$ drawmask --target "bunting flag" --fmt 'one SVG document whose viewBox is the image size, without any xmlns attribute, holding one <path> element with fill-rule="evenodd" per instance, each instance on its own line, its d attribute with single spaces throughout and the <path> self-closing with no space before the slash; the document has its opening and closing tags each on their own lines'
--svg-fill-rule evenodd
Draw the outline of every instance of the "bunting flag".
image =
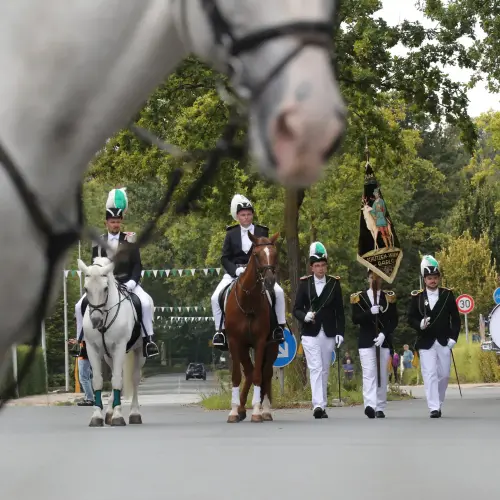
<svg viewBox="0 0 500 500">
<path fill-rule="evenodd" d="M 188 277 L 203 273 L 206 276 L 211 276 L 220 275 L 221 271 L 224 271 L 220 268 L 195 268 L 185 269 L 174 268 L 170 269 L 149 269 L 141 271 L 141 277 L 151 278 L 149 277 L 160 278 L 172 276 L 181 277 Z M 70 275 L 73 277 L 80 277 L 82 271 L 78 270 L 64 270 L 64 274 L 66 278 Z"/>
<path fill-rule="evenodd" d="M 387 282 L 392 283 L 396 277 L 403 255 L 397 235 L 379 185 L 376 179 L 368 157 L 365 168 L 364 189 L 361 204 L 360 225 L 357 260 L 362 264 L 374 272 Z"/>
<path fill-rule="evenodd" d="M 160 322 L 169 323 L 177 323 L 200 322 L 213 322 L 213 318 L 208 316 L 203 316 L 199 317 L 193 316 L 174 316 L 168 317 L 160 316 L 156 316 L 156 320 Z"/>
<path fill-rule="evenodd" d="M 154 308 L 155 312 L 173 312 L 175 308 L 179 311 L 183 311 L 184 310 L 188 312 L 192 311 L 192 310 L 196 312 L 200 311 L 208 311 L 209 309 L 208 307 L 202 306 L 155 306 Z"/>
</svg>

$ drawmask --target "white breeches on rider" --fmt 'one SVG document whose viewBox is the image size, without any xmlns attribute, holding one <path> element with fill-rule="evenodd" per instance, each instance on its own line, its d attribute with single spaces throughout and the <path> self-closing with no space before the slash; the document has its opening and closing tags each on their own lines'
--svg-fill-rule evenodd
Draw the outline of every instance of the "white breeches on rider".
<svg viewBox="0 0 500 500">
<path fill-rule="evenodd" d="M 220 324 L 222 316 L 222 311 L 220 307 L 218 298 L 221 291 L 224 288 L 230 283 L 237 279 L 232 277 L 228 274 L 225 274 L 211 297 L 212 308 L 216 331 L 220 330 Z M 276 297 L 275 311 L 277 316 L 278 323 L 282 325 L 286 323 L 285 306 L 285 299 L 283 290 L 279 284 L 275 283 L 274 290 Z M 221 327 L 224 328 L 224 321 Z"/>
<path fill-rule="evenodd" d="M 141 329 L 143 337 L 154 334 L 153 329 L 153 313 L 151 305 L 152 301 L 150 297 L 139 284 L 133 289 L 132 293 L 136 294 L 141 301 L 142 315 L 142 320 L 146 333 L 142 327 Z M 80 299 L 75 306 L 76 326 L 76 338 L 80 335 L 83 323 L 83 317 L 81 311 L 81 305 L 86 293 Z"/>
</svg>

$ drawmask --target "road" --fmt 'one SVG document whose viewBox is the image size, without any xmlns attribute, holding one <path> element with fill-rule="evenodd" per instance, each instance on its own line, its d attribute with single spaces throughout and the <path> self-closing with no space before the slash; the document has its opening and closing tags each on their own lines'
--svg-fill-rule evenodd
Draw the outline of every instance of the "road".
<svg viewBox="0 0 500 500">
<path fill-rule="evenodd" d="M 429 419 L 425 401 L 417 400 L 389 403 L 386 420 L 368 420 L 360 407 L 329 409 L 330 419 L 314 420 L 309 410 L 276 410 L 274 423 L 253 424 L 247 420 L 238 424 L 226 424 L 227 412 L 207 412 L 198 407 L 172 404 L 142 406 L 144 425 L 94 429 L 87 426 L 92 409 L 81 407 L 9 407 L 0 412 L 0 485 L 3 498 L 35 498 L 39 500 L 87 500 L 91 497 L 119 500 L 199 499 L 216 500 L 284 499 L 337 498 L 384 500 L 395 495 L 406 500 L 439 499 L 498 498 L 499 487 L 495 478 L 500 440 L 500 388 L 464 390 L 464 400 L 451 396 L 443 408 L 443 419 Z M 147 384 L 153 392 L 155 383 Z"/>
<path fill-rule="evenodd" d="M 202 394 L 207 395 L 213 393 L 218 387 L 218 383 L 212 372 L 208 372 L 206 381 L 194 379 L 186 381 L 184 373 L 178 374 L 174 374 L 158 375 L 146 378 L 141 384 L 139 390 L 140 405 L 184 404 L 200 402 Z"/>
</svg>

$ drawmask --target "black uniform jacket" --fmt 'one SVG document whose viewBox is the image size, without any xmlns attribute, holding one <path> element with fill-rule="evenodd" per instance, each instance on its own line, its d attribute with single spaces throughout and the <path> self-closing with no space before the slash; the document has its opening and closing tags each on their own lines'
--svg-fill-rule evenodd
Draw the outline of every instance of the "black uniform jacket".
<svg viewBox="0 0 500 500">
<path fill-rule="evenodd" d="M 139 248 L 135 248 L 129 255 L 129 258 L 123 261 L 116 262 L 114 272 L 116 279 L 121 283 L 125 283 L 130 280 L 134 280 L 137 284 L 141 281 L 142 263 Z M 96 257 L 107 257 L 106 250 L 95 243 L 92 248 L 92 260 Z M 127 240 L 127 233 L 120 232 L 119 237 L 119 246 L 124 245 L 131 245 Z M 107 239 L 107 234 L 101 235 L 102 239 Z"/>
<path fill-rule="evenodd" d="M 241 226 L 238 224 L 232 226 L 228 226 L 226 230 L 226 236 L 223 245 L 221 263 L 226 273 L 233 277 L 236 277 L 236 271 L 237 267 L 243 266 L 247 265 L 251 255 L 251 252 L 245 253 L 242 249 Z M 256 237 L 269 237 L 269 231 L 268 227 L 258 224 L 254 224 L 254 231 L 253 235 Z"/>
<path fill-rule="evenodd" d="M 345 320 L 341 287 L 340 281 L 340 277 L 325 275 L 326 283 L 320 295 L 317 295 L 314 279 L 314 275 L 301 277 L 292 314 L 302 323 L 301 335 L 316 337 L 319 333 L 322 326 L 327 337 L 333 337 L 338 334 L 344 336 L 345 328 Z M 304 322 L 306 314 L 311 311 L 315 313 L 315 317 L 314 322 Z"/>
<path fill-rule="evenodd" d="M 398 315 L 396 303 L 396 296 L 393 291 L 381 290 L 379 300 L 380 310 L 379 314 L 375 315 L 371 313 L 372 304 L 367 291 L 362 291 L 351 294 L 350 298 L 352 313 L 352 320 L 355 325 L 359 325 L 358 344 L 358 348 L 369 348 L 374 346 L 374 340 L 380 332 L 386 336 L 382 347 L 384 347 L 392 349 L 393 338 L 393 334 L 398 324 Z M 378 334 L 376 331 L 376 317 L 378 320 Z"/>
<path fill-rule="evenodd" d="M 408 313 L 408 324 L 417 331 L 417 340 L 415 344 L 415 349 L 430 349 L 436 340 L 443 346 L 447 344 L 449 337 L 457 342 L 461 326 L 461 320 L 457 305 L 452 290 L 444 287 L 439 287 L 439 293 L 438 300 L 431 311 L 429 306 L 427 294 L 425 290 L 416 290 L 411 293 L 411 298 Z M 424 316 L 429 317 L 430 321 L 429 326 L 425 329 L 421 331 L 420 324 Z"/>
</svg>

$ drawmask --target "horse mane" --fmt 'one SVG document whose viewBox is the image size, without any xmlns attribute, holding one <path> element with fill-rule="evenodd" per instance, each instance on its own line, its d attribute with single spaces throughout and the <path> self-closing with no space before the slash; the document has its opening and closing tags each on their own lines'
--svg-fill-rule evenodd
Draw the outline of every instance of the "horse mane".
<svg viewBox="0 0 500 500">
<path fill-rule="evenodd" d="M 99 256 L 94 258 L 92 265 L 97 265 L 103 267 L 104 267 L 112 262 L 111 261 L 108 257 L 99 257 Z"/>
</svg>

